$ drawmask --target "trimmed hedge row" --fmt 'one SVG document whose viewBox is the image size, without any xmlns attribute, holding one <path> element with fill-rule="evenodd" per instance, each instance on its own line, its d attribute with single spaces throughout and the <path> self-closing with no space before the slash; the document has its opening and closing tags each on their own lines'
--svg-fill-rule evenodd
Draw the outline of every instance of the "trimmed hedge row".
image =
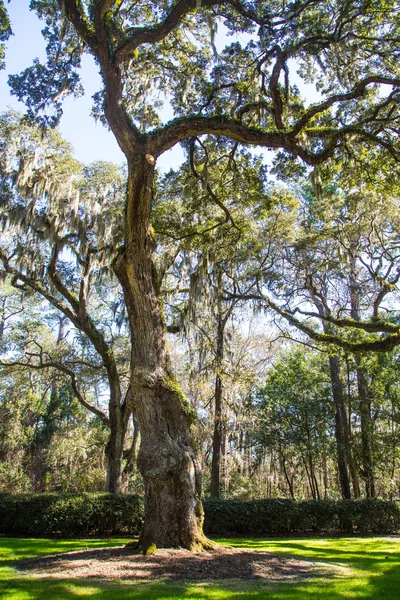
<svg viewBox="0 0 400 600">
<path fill-rule="evenodd" d="M 140 531 L 143 523 L 143 502 L 141 498 L 133 495 L 127 496 L 116 494 L 89 493 L 81 494 L 65 494 L 48 493 L 44 494 L 0 494 L 0 533 L 11 535 L 29 535 L 38 536 L 58 534 L 64 536 L 94 534 L 113 534 L 128 533 L 136 536 Z"/>
<path fill-rule="evenodd" d="M 395 533 L 400 530 L 400 506 L 393 502 L 374 499 L 367 500 L 313 501 L 296 502 L 289 500 L 277 500 L 273 499 L 252 501 L 224 500 L 208 499 L 205 503 L 205 529 L 208 534 L 219 535 L 239 535 L 262 536 L 268 534 L 281 534 L 328 531 L 332 533 L 341 533 L 382 534 Z"/>
<path fill-rule="evenodd" d="M 334 533 L 388 534 L 398 532 L 400 528 L 400 507 L 397 503 L 378 500 L 308 501 L 298 502 L 287 500 L 269 500 L 247 501 L 208 499 L 204 501 L 205 519 L 205 533 L 213 535 L 223 535 L 262 536 L 270 534 L 285 534 L 328 531 Z M 139 535 L 143 521 L 143 500 L 135 495 L 89 494 L 52 494 L 0 494 L 0 534 L 41 536 L 54 535 L 71 536 L 93 534 L 120 534 Z"/>
</svg>

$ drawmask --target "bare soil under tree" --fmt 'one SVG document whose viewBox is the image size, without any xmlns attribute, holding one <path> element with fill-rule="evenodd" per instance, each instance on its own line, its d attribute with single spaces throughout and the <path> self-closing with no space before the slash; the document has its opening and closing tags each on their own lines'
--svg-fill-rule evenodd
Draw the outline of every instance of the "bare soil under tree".
<svg viewBox="0 0 400 600">
<path fill-rule="evenodd" d="M 31 576 L 42 578 L 51 578 L 80 579 L 85 578 L 111 580 L 163 581 L 170 580 L 223 580 L 228 579 L 278 581 L 291 581 L 305 578 L 338 575 L 337 571 L 343 571 L 339 567 L 295 559 L 264 552 L 237 549 L 217 546 L 212 552 L 203 552 L 195 553 L 182 549 L 162 549 L 151 555 L 133 554 L 131 549 L 126 547 L 106 548 L 63 553 L 22 561 L 18 566 L 19 570 Z"/>
</svg>

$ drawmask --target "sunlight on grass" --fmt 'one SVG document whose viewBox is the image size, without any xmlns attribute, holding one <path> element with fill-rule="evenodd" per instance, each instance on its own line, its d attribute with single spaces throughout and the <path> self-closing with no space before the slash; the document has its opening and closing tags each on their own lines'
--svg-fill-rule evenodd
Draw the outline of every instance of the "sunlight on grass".
<svg viewBox="0 0 400 600">
<path fill-rule="evenodd" d="M 86 597 L 96 600 L 174 600 L 178 599 L 211 600 L 269 600 L 343 600 L 347 599 L 364 600 L 374 600 L 381 597 L 385 600 L 395 600 L 399 599 L 400 579 L 400 538 L 381 538 L 283 539 L 221 539 L 217 542 L 239 548 L 277 553 L 299 559 L 346 567 L 345 576 L 336 570 L 330 575 L 313 579 L 299 580 L 287 583 L 270 583 L 259 580 L 240 581 L 236 580 L 198 582 L 160 582 L 138 583 L 128 579 L 123 581 L 85 580 L 39 579 L 21 574 L 17 569 L 17 562 L 28 557 L 35 557 L 58 552 L 125 545 L 127 539 L 95 539 L 65 540 L 0 538 L 0 598 L 6 600 L 69 600 Z"/>
</svg>

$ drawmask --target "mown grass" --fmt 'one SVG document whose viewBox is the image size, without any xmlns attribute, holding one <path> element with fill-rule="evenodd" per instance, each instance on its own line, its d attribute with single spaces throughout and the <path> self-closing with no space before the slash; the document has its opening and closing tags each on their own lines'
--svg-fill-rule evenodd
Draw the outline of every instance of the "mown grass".
<svg viewBox="0 0 400 600">
<path fill-rule="evenodd" d="M 336 570 L 329 576 L 280 584 L 256 581 L 210 581 L 202 583 L 150 581 L 144 585 L 130 581 L 108 582 L 93 580 L 36 579 L 32 576 L 22 576 L 12 564 L 22 559 L 60 552 L 124 544 L 126 540 L 112 539 L 59 540 L 0 538 L 0 597 L 9 600 L 69 600 L 84 597 L 105 600 L 166 600 L 179 599 L 218 600 L 226 599 L 245 600 L 301 600 L 307 598 L 314 600 L 341 600 L 345 599 L 370 600 L 381 598 L 385 600 L 398 600 L 400 592 L 400 538 L 387 538 L 282 539 L 276 540 L 252 539 L 222 539 L 217 542 L 241 548 L 272 552 L 301 559 L 346 567 L 342 574 Z"/>
</svg>

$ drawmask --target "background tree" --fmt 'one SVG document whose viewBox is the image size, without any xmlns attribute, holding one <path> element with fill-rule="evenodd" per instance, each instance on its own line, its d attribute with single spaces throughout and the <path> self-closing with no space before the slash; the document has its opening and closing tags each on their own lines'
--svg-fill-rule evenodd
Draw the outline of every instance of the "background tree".
<svg viewBox="0 0 400 600">
<path fill-rule="evenodd" d="M 297 350 L 278 361 L 268 375 L 265 385 L 259 389 L 257 396 L 261 415 L 259 433 L 262 444 L 274 450 L 278 455 L 280 468 L 283 473 L 291 498 L 295 498 L 296 477 L 303 474 L 308 484 L 310 494 L 315 501 L 329 496 L 328 461 L 331 462 L 333 418 L 332 404 L 329 400 L 330 388 L 327 370 L 319 356 L 305 354 L 303 350 Z"/>
<path fill-rule="evenodd" d="M 56 355 L 36 344 L 36 348 L 23 351 L 18 361 L 33 369 L 55 368 L 67 376 L 80 403 L 101 419 L 109 428 L 107 489 L 114 492 L 121 491 L 122 459 L 125 438 L 132 407 L 132 396 L 129 388 L 128 373 L 129 356 L 120 338 L 117 322 L 124 316 L 116 282 L 110 280 L 110 261 L 121 234 L 120 217 L 123 206 L 122 198 L 125 181 L 124 174 L 115 166 L 102 162 L 82 168 L 72 157 L 70 148 L 54 130 L 44 134 L 39 129 L 23 123 L 17 114 L 4 114 L 0 123 L 2 133 L 1 156 L 2 191 L 5 201 L 1 211 L 3 227 L 7 227 L 0 250 L 3 271 L 16 289 L 30 290 L 48 301 L 68 322 L 62 321 L 64 327 L 75 327 L 84 337 L 81 342 L 82 357 Z M 108 396 L 108 414 L 85 399 L 79 380 L 86 368 L 102 373 Z M 101 280 L 108 277 L 107 286 Z"/>
</svg>

